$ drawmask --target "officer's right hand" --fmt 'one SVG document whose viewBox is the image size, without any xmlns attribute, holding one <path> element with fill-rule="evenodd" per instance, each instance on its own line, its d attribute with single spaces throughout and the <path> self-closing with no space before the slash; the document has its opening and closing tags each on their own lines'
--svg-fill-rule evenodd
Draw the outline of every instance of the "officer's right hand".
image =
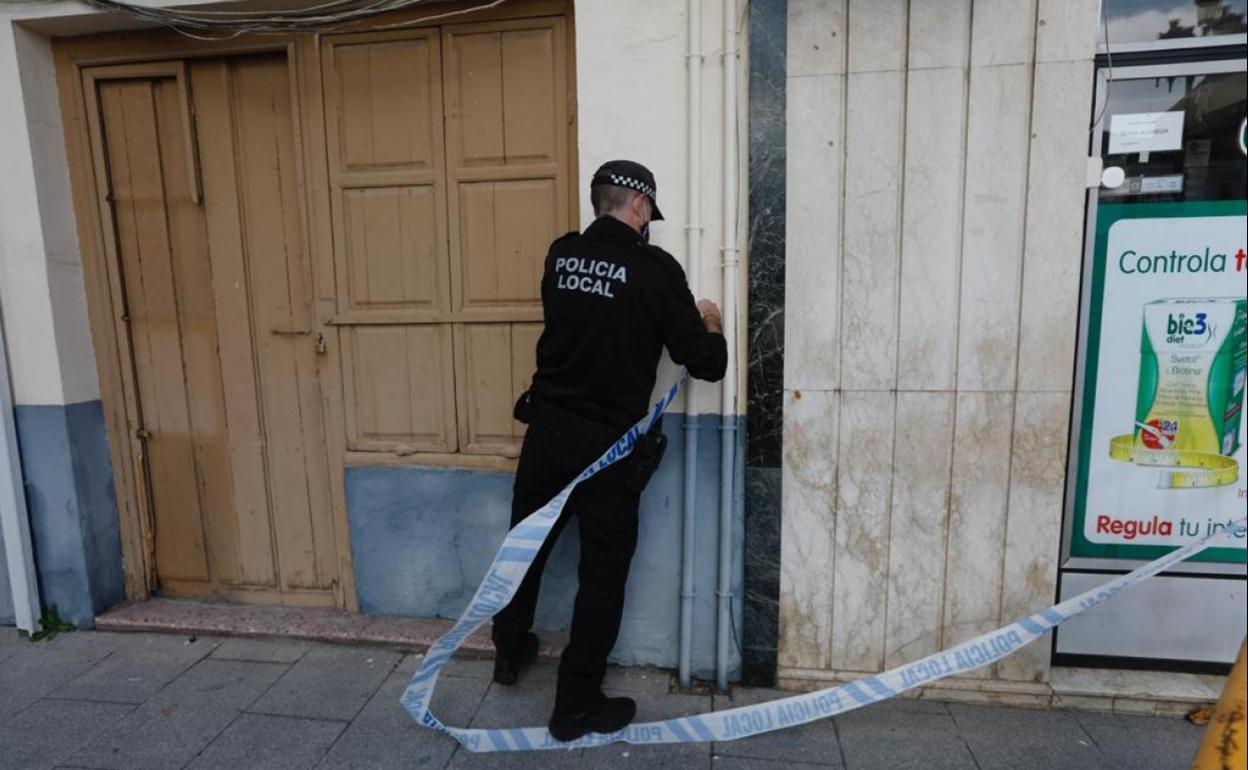
<svg viewBox="0 0 1248 770">
<path fill-rule="evenodd" d="M 722 315 L 720 310 L 716 303 L 711 300 L 703 298 L 697 301 L 696 306 L 708 331 L 715 333 L 722 333 Z"/>
</svg>

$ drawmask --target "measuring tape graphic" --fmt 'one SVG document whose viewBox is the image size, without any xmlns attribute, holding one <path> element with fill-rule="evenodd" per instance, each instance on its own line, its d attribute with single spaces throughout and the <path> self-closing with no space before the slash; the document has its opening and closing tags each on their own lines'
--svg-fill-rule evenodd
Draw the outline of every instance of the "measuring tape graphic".
<svg viewBox="0 0 1248 770">
<path fill-rule="evenodd" d="M 611 734 L 591 733 L 572 742 L 557 741 L 545 727 L 481 729 L 445 726 L 429 709 L 439 674 L 463 641 L 509 602 L 576 486 L 629 454 L 638 438 L 655 425 L 674 399 L 687 375 L 683 369 L 676 381 L 650 412 L 550 501 L 510 530 L 467 608 L 450 631 L 431 645 L 399 701 L 419 724 L 450 736 L 469 751 L 480 752 L 568 749 L 622 742 L 634 744 L 663 744 L 734 740 L 819 720 L 877 702 L 952 675 L 968 672 L 997 661 L 1035 640 L 1055 626 L 1203 550 L 1228 532 L 1218 531 L 1091 590 L 1004 627 L 906 665 L 834 687 L 737 708 L 633 725 Z M 1241 519 L 1230 534 L 1238 534 L 1248 521 Z"/>
<path fill-rule="evenodd" d="M 1126 434 L 1112 437 L 1108 454 L 1112 459 L 1138 465 L 1180 469 L 1162 473 L 1158 484 L 1159 488 L 1188 488 L 1221 486 L 1234 483 L 1239 479 L 1239 465 L 1234 458 L 1209 451 L 1178 449 L 1155 449 L 1139 446 L 1133 435 Z"/>
</svg>

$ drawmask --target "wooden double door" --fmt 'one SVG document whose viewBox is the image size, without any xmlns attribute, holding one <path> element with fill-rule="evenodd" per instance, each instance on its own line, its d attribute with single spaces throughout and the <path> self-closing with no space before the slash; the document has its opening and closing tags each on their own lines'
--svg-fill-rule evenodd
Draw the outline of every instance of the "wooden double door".
<svg viewBox="0 0 1248 770">
<path fill-rule="evenodd" d="M 318 367 L 325 343 L 315 329 L 288 57 L 279 53 L 91 68 L 84 70 L 84 87 L 106 249 L 112 252 L 117 307 L 130 360 L 121 367 L 133 396 L 136 466 L 148 482 L 137 492 L 144 517 L 156 591 L 166 595 L 307 604 L 334 604 L 339 562 L 329 490 Z"/>
<path fill-rule="evenodd" d="M 290 604 L 356 606 L 347 521 L 345 466 L 412 464 L 509 469 L 521 438 L 510 407 L 532 375 L 534 345 L 541 328 L 540 275 L 546 245 L 576 222 L 575 119 L 570 8 L 564 0 L 521 0 L 444 26 L 196 43 L 166 32 L 57 41 L 56 51 L 87 290 L 119 502 L 128 596 L 162 595 Z"/>
</svg>

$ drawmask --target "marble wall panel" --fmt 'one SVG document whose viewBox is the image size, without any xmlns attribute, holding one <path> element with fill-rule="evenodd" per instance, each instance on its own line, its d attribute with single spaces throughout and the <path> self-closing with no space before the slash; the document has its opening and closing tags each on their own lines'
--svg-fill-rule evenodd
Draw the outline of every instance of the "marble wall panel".
<svg viewBox="0 0 1248 770">
<path fill-rule="evenodd" d="M 900 241 L 898 226 L 901 202 L 904 100 L 904 72 L 855 73 L 848 76 L 843 260 L 840 311 L 841 337 L 841 386 L 846 389 L 891 389 L 896 381 L 896 348 Z"/>
<path fill-rule="evenodd" d="M 965 175 L 957 386 L 959 391 L 1012 389 L 1015 385 L 1018 336 L 1019 302 L 1028 165 L 1031 69 L 1027 64 L 972 68 L 970 79 L 970 105 Z"/>
<path fill-rule="evenodd" d="M 957 329 L 966 103 L 966 71 L 960 67 L 908 72 L 902 233 L 897 388 L 907 390 L 953 390 L 955 382 Z"/>
<path fill-rule="evenodd" d="M 878 671 L 883 664 L 889 573 L 890 508 L 893 468 L 895 394 L 887 391 L 843 391 L 840 406 L 834 569 L 830 666 L 835 670 Z"/>
<path fill-rule="evenodd" d="M 937 652 L 941 639 L 941 607 L 954 428 L 954 394 L 947 392 L 909 392 L 897 392 L 896 423 L 889 546 L 889 569 L 884 667 L 894 667 Z"/>
<path fill-rule="evenodd" d="M 823 668 L 827 666 L 831 637 L 837 468 L 838 424 L 840 395 L 835 391 L 786 391 L 784 410 L 784 465 L 782 471 L 781 570 L 780 579 L 779 665 L 792 667 Z"/>
<path fill-rule="evenodd" d="M 946 568 L 942 647 L 949 647 L 996 628 L 999 619 L 1010 464 L 1010 450 L 1014 394 L 998 392 L 968 392 L 957 394 Z M 986 677 L 992 675 L 990 669 L 982 669 L 967 676 Z"/>
</svg>

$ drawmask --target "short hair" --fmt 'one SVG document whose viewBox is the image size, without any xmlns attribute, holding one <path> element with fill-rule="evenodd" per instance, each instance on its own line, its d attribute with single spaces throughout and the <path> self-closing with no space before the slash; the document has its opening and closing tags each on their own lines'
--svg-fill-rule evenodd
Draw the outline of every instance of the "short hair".
<svg viewBox="0 0 1248 770">
<path fill-rule="evenodd" d="M 604 214 L 619 210 L 630 205 L 635 196 L 643 194 L 636 190 L 622 186 L 606 184 L 600 184 L 591 186 L 591 203 L 596 217 Z"/>
</svg>

